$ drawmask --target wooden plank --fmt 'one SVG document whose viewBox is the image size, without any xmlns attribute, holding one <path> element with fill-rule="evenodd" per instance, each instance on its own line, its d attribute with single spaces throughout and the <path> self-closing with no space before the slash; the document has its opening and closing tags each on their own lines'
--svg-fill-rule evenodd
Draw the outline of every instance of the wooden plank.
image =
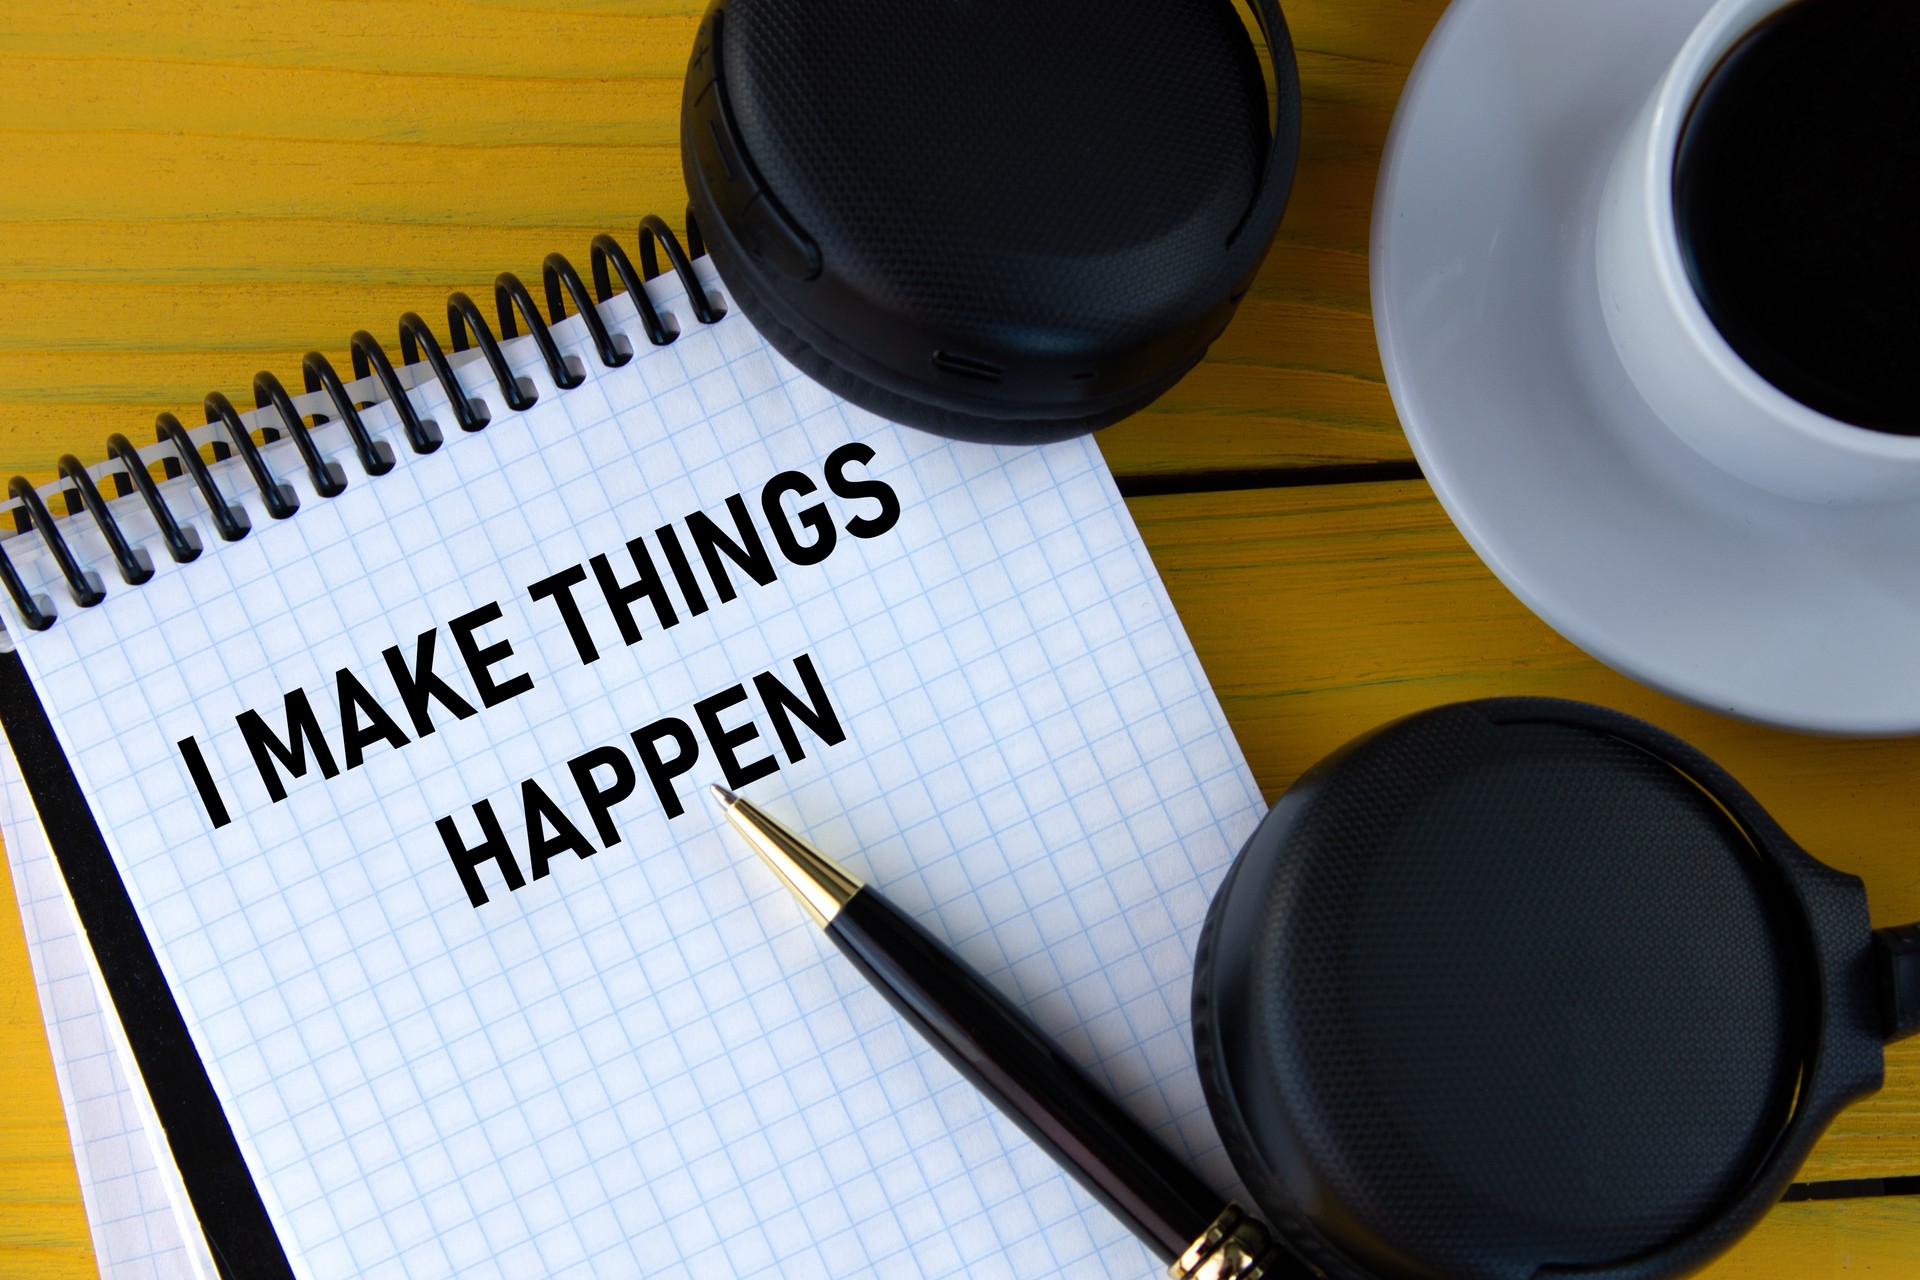
<svg viewBox="0 0 1920 1280">
<path fill-rule="evenodd" d="M 323 67 L 385 74 L 488 78 L 502 75 L 583 80 L 633 74 L 677 76 L 684 67 L 694 25 L 706 6 L 699 0 L 580 0 L 525 4 L 507 0 L 446 0 L 429 12 L 406 0 L 365 0 L 329 5 L 289 5 L 283 0 L 145 0 L 139 5 L 108 5 L 92 0 L 44 0 L 9 13 L 0 52 L 50 59 L 129 59 L 162 63 L 235 64 L 284 68 Z M 244 122 L 245 114 L 235 110 L 230 119 Z M 185 81 L 174 93 L 192 89 Z"/>
<path fill-rule="evenodd" d="M 1310 765 L 1353 737 L 1386 721 L 1444 702 L 1497 695 L 1557 696 L 1597 702 L 1647 718 L 1703 749 L 1731 771 L 1815 855 L 1866 880 L 1877 925 L 1920 919 L 1920 863 L 1912 833 L 1920 830 L 1920 739 L 1895 742 L 1811 738 L 1742 723 L 1665 698 L 1600 666 L 1537 620 L 1478 561 L 1423 482 L 1406 482 L 1135 499 L 1130 506 L 1265 794 L 1275 796 Z M 1802 1177 L 1811 1180 L 1920 1174 L 1920 1038 L 1889 1049 L 1887 1088 L 1846 1113 L 1816 1150 Z"/>
<path fill-rule="evenodd" d="M 418 285 L 411 304 L 435 317 L 449 288 L 481 292 L 501 268 L 529 274 L 550 248 L 581 257 L 593 230 L 627 231 L 644 210 L 679 218 L 685 204 L 677 156 L 678 79 L 701 6 L 676 3 L 450 6 L 428 25 L 417 8 L 377 0 L 295 13 L 273 0 L 175 1 L 117 9 L 68 0 L 16 14 L 0 37 L 0 114 L 10 173 L 0 199 L 9 248 L 0 285 L 65 285 L 66 303 L 39 305 L 31 292 L 0 301 L 0 352 L 38 352 L 41 360 L 0 359 L 0 419 L 32 437 L 35 457 L 99 450 L 99 430 L 66 435 L 76 389 L 117 429 L 139 432 L 154 409 L 251 376 L 229 357 L 237 335 L 269 331 L 277 340 L 251 342 L 280 362 L 309 348 L 334 349 L 354 327 L 390 332 L 397 315 L 385 290 Z M 1347 5 L 1295 5 L 1291 17 L 1303 75 L 1305 143 L 1294 198 L 1280 240 L 1235 323 L 1202 366 L 1149 412 L 1106 433 L 1102 443 L 1117 472 L 1133 475 L 1407 459 L 1373 346 L 1364 261 L 1371 194 L 1380 150 L 1403 77 L 1441 4 L 1367 0 Z M 171 287 L 124 308 L 102 287 Z"/>
<path fill-rule="evenodd" d="M 44 135 L 265 138 L 296 152 L 303 142 L 355 141 L 487 147 L 559 142 L 605 146 L 677 146 L 683 66 L 692 37 L 688 23 L 653 23 L 658 64 L 649 75 L 633 60 L 591 76 L 578 64 L 560 75 L 533 75 L 512 59 L 496 58 L 491 66 L 465 75 L 433 74 L 422 68 L 365 69 L 335 65 L 275 66 L 263 60 L 221 61 L 99 56 L 51 57 L 0 51 L 0 75 L 10 83 L 6 131 Z"/>
<path fill-rule="evenodd" d="M 1698 1274 L 1702 1280 L 1811 1280 L 1815 1277 L 1847 1277 L 1852 1280 L 1908 1280 L 1916 1274 L 1915 1241 L 1920 1239 L 1920 1197 L 1892 1198 L 1780 1205 L 1752 1232 L 1719 1261 Z"/>
</svg>

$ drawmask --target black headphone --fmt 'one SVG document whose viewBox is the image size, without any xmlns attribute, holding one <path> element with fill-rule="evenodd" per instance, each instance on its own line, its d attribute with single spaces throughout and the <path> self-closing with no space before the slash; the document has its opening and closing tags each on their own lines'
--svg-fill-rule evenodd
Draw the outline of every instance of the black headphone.
<svg viewBox="0 0 1920 1280">
<path fill-rule="evenodd" d="M 1848 1103 L 1881 1085 L 1883 1042 L 1920 1032 L 1920 927 L 1872 930 L 1863 883 L 1803 852 L 1740 784 L 1699 751 L 1650 724 L 1600 706 L 1512 697 L 1436 708 L 1376 730 L 1313 767 L 1277 802 L 1246 845 L 1215 898 L 1199 943 L 1193 992 L 1195 1055 L 1211 1112 L 1249 1194 L 1292 1249 L 1328 1280 L 1661 1280 L 1691 1272 L 1728 1247 L 1781 1197 L 1818 1136 Z"/>
<path fill-rule="evenodd" d="M 1299 89 L 1291 41 L 1276 0 L 1249 0 L 1267 41 L 1275 107 L 1248 28 L 1230 0 L 928 0 L 904 6 L 878 0 L 714 0 L 700 27 L 685 84 L 681 147 L 692 217 L 731 296 L 761 334 L 797 366 L 849 401 L 897 421 L 962 438 L 1021 443 L 1063 438 L 1110 424 L 1155 400 L 1201 358 L 1251 283 L 1286 206 L 1299 145 Z"/>
</svg>

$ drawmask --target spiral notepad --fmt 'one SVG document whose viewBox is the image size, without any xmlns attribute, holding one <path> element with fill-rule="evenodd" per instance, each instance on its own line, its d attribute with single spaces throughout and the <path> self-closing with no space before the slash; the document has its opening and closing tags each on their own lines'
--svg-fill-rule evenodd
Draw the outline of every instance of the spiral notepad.
<svg viewBox="0 0 1920 1280">
<path fill-rule="evenodd" d="M 513 276 L 496 282 L 498 334 L 471 299 L 454 295 L 446 348 L 417 315 L 403 319 L 398 363 L 367 333 L 353 336 L 351 378 L 309 355 L 300 395 L 263 373 L 249 413 L 209 395 L 205 427 L 162 417 L 152 446 L 115 436 L 101 464 L 67 458 L 45 493 L 17 480 L 0 567 L 19 663 L 0 672 L 0 711 L 123 1040 L 126 1078 L 144 1084 L 185 1213 L 216 1257 L 258 1275 L 1151 1275 L 1152 1257 L 906 1028 L 727 837 L 699 793 L 722 780 L 837 851 L 977 966 L 1223 1189 L 1231 1176 L 1205 1113 L 1185 1025 L 1191 952 L 1211 889 L 1262 810 L 1259 795 L 1099 453 L 1088 439 L 1022 450 L 956 443 L 900 428 L 839 402 L 778 358 L 657 221 L 647 223 L 638 271 L 608 237 L 593 242 L 592 288 L 559 256 L 545 262 L 545 311 Z"/>
<path fill-rule="evenodd" d="M 85 938 L 62 883 L 59 869 L 11 749 L 0 743 L 0 821 L 74 1153 L 96 1261 L 102 1280 L 213 1279 L 216 1274 L 195 1226 L 179 1216 L 185 1204 L 163 1146 L 155 1142 L 156 1122 L 137 1075 L 131 1071 L 118 1031 L 89 963 Z"/>
</svg>

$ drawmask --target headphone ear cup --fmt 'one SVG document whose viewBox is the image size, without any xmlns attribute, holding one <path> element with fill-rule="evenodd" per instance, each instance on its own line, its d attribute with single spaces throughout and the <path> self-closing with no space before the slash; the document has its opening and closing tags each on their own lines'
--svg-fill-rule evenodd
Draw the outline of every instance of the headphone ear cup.
<svg viewBox="0 0 1920 1280">
<path fill-rule="evenodd" d="M 1063 439 L 1110 425 L 1152 403 L 1190 370 L 1227 324 L 1263 258 L 1284 206 L 1297 151 L 1298 87 L 1290 42 L 1273 0 L 1254 0 L 1272 39 L 1280 122 L 1272 130 L 1258 52 L 1232 5 L 1154 0 L 992 0 L 901 9 L 882 0 L 712 0 L 687 68 L 680 145 L 689 198 L 717 270 L 748 320 L 792 363 L 843 398 L 886 418 L 954 438 L 1015 445 Z M 1071 41 L 1085 56 L 1061 60 L 1054 51 Z"/>
<path fill-rule="evenodd" d="M 834 361 L 780 320 L 756 290 L 756 273 L 722 235 L 706 233 L 705 228 L 721 226 L 704 190 L 694 185 L 690 213 L 702 230 L 706 248 L 731 298 L 761 336 L 790 363 L 837 396 L 880 417 L 957 440 L 1020 445 L 1048 443 L 1086 434 L 1117 422 L 1157 399 L 1192 367 L 1184 367 L 1136 403 L 1086 416 L 1029 420 L 961 412 L 899 394 Z"/>
<path fill-rule="evenodd" d="M 1605 708 L 1541 699 L 1496 699 L 1426 710 L 1369 734 L 1309 771 L 1273 808 L 1236 860 L 1203 925 L 1194 981 L 1194 1031 L 1201 1084 L 1236 1170 L 1273 1226 L 1331 1277 L 1504 1279 L 1581 1274 L 1589 1280 L 1658 1280 L 1695 1270 L 1754 1224 L 1786 1188 L 1815 1138 L 1847 1102 L 1878 1086 L 1882 1070 L 1864 885 L 1806 856 L 1724 770 L 1658 728 Z"/>
</svg>

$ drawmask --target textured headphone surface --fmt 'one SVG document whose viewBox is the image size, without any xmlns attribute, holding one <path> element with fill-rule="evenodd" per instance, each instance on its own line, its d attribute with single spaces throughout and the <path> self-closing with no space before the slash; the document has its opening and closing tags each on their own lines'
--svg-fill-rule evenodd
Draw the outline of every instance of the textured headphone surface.
<svg viewBox="0 0 1920 1280">
<path fill-rule="evenodd" d="M 1213 1102 L 1242 1175 L 1270 1213 L 1313 1217 L 1319 1236 L 1366 1270 L 1322 1257 L 1331 1274 L 1527 1280 L 1544 1269 L 1620 1266 L 1707 1228 L 1747 1190 L 1785 1130 L 1815 1037 L 1816 963 L 1786 881 L 1717 802 L 1675 765 L 1602 729 L 1545 718 L 1496 721 L 1472 704 L 1424 714 L 1387 728 L 1316 770 L 1279 804 L 1244 852 L 1210 919 L 1196 991 L 1196 1029 Z"/>
<path fill-rule="evenodd" d="M 1268 93 L 1251 38 L 1229 0 L 941 0 L 905 5 L 875 1 L 723 0 L 710 10 L 689 74 L 682 146 L 696 215 L 727 286 L 777 347 L 857 401 L 920 426 L 993 438 L 1038 438 L 1084 430 L 1137 408 L 1186 371 L 1224 325 L 1270 239 L 1292 170 L 1292 146 L 1283 148 L 1280 200 L 1270 199 Z M 1297 94 L 1282 25 L 1282 129 L 1294 136 Z"/>
</svg>

